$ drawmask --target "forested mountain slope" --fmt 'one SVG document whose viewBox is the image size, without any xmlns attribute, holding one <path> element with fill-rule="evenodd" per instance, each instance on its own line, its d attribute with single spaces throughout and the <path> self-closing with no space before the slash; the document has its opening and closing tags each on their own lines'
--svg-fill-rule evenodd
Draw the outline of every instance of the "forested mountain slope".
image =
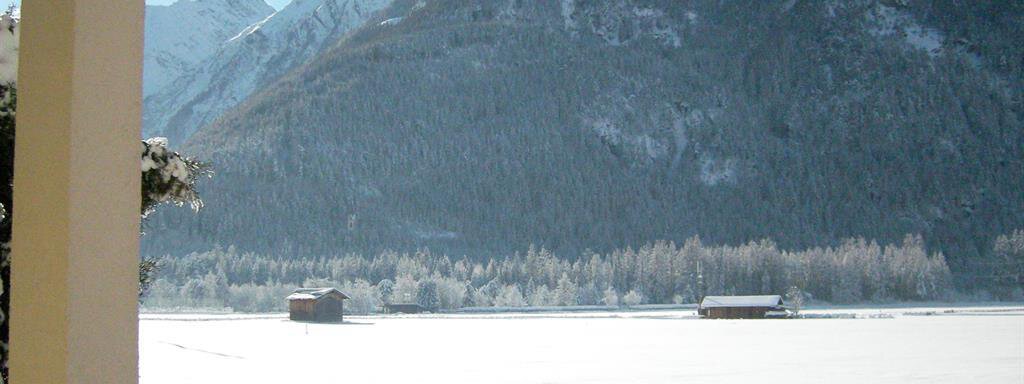
<svg viewBox="0 0 1024 384">
<path fill-rule="evenodd" d="M 634 0 L 561 2 L 434 0 L 398 2 L 312 61 L 193 135 L 186 150 L 214 163 L 218 174 L 202 187 L 207 208 L 198 215 L 163 210 L 149 222 L 154 231 L 143 240 L 146 254 L 182 249 L 180 239 L 197 251 L 218 244 L 292 257 L 422 247 L 453 254 L 486 257 L 538 244 L 566 257 L 663 239 L 680 241 L 698 233 L 706 243 L 733 244 L 766 237 L 787 248 L 832 244 L 850 236 L 896 242 L 908 233 L 921 234 L 933 249 L 945 251 L 955 274 L 990 252 L 993 237 L 1024 226 L 1024 140 L 1022 95 L 1024 8 L 1015 2 L 895 1 L 723 1 Z"/>
</svg>

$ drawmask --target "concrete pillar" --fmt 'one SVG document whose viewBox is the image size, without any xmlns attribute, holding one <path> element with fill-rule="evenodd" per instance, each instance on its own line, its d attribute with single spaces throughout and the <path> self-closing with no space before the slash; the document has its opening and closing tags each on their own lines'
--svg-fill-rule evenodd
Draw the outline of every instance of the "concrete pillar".
<svg viewBox="0 0 1024 384">
<path fill-rule="evenodd" d="M 141 78 L 144 0 L 26 0 L 22 5 L 14 191 L 15 211 L 12 246 L 11 379 L 12 383 L 134 383 L 138 381 L 137 277 L 140 195 L 140 172 Z"/>
</svg>

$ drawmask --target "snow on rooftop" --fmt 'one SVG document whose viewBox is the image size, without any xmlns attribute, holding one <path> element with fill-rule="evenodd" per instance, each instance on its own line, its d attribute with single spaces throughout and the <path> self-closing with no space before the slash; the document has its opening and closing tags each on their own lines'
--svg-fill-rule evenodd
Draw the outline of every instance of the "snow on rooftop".
<svg viewBox="0 0 1024 384">
<path fill-rule="evenodd" d="M 326 287 L 328 288 L 300 288 L 293 291 L 295 292 L 285 298 L 288 300 L 306 300 L 317 299 L 325 295 L 335 292 L 341 295 L 344 299 L 348 299 L 350 297 L 342 292 L 334 288 Z"/>
<path fill-rule="evenodd" d="M 734 307 L 772 307 L 781 305 L 782 300 L 780 295 L 760 295 L 758 296 L 706 296 L 701 303 L 701 308 Z"/>
</svg>

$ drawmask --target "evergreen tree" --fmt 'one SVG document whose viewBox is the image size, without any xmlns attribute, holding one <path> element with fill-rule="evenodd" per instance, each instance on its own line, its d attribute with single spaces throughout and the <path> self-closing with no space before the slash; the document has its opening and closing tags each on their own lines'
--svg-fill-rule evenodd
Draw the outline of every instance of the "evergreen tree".
<svg viewBox="0 0 1024 384">
<path fill-rule="evenodd" d="M 391 304 L 392 293 L 393 293 L 395 287 L 395 283 L 389 279 L 385 278 L 379 282 L 376 287 L 379 293 L 380 298 L 384 304 Z"/>
<path fill-rule="evenodd" d="M 440 302 L 438 295 L 438 286 L 436 282 L 428 279 L 419 282 L 418 284 L 416 296 L 416 303 L 430 311 L 434 311 L 439 308 Z"/>
<path fill-rule="evenodd" d="M 994 248 L 994 261 L 995 267 L 993 272 L 994 280 L 993 287 L 997 295 L 1002 298 L 1019 298 L 1024 297 L 1024 230 L 1017 230 L 1008 235 L 1002 235 L 997 238 Z"/>
<path fill-rule="evenodd" d="M 563 273 L 559 279 L 556 291 L 556 300 L 559 306 L 560 305 L 570 306 L 578 304 L 578 288 L 575 282 L 570 279 L 567 273 Z"/>
</svg>

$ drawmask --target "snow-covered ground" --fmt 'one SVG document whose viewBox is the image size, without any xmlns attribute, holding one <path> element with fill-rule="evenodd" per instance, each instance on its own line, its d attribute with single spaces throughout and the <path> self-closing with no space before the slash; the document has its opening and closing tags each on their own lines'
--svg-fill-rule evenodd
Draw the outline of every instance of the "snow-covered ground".
<svg viewBox="0 0 1024 384">
<path fill-rule="evenodd" d="M 854 317 L 787 320 L 696 320 L 693 310 L 506 314 L 468 314 L 347 317 L 345 324 L 310 324 L 290 322 L 282 315 L 143 315 L 140 324 L 141 383 L 148 384 L 171 383 L 410 383 L 705 383 L 751 382 L 821 383 L 851 382 L 890 383 L 1024 383 L 1024 307 L 893 307 L 889 308 L 819 309 L 804 312 L 817 316 Z"/>
</svg>

